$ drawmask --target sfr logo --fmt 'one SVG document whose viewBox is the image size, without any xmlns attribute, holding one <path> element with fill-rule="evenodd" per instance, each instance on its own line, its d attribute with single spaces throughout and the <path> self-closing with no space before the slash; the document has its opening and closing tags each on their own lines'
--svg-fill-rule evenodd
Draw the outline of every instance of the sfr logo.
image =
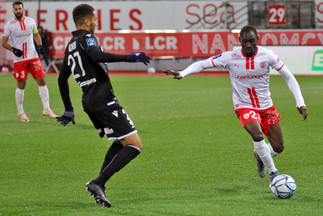
<svg viewBox="0 0 323 216">
<path fill-rule="evenodd" d="M 319 70 L 323 71 L 323 50 L 316 50 L 313 56 L 313 59 L 312 70 L 320 71 Z"/>
</svg>

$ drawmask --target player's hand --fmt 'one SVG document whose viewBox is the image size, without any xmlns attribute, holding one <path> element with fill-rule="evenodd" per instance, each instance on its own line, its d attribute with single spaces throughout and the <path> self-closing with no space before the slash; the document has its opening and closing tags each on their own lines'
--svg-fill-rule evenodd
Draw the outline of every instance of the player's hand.
<svg viewBox="0 0 323 216">
<path fill-rule="evenodd" d="M 183 78 L 184 77 L 181 77 L 179 72 L 174 70 L 172 70 L 168 68 L 166 69 L 164 69 L 163 72 L 164 73 L 167 75 L 173 75 L 174 76 L 173 79 L 178 79 L 179 80 Z"/>
<path fill-rule="evenodd" d="M 306 106 L 300 106 L 302 107 L 297 107 L 297 109 L 302 116 L 303 117 L 302 120 L 306 120 L 307 118 L 308 113 L 307 115 L 307 110 Z"/>
<path fill-rule="evenodd" d="M 75 124 L 74 117 L 74 112 L 72 111 L 64 111 L 63 115 L 59 117 L 56 117 L 57 121 L 61 123 L 64 127 L 65 126 L 70 122 L 72 121 L 73 124 Z"/>
<path fill-rule="evenodd" d="M 21 57 L 23 55 L 23 51 L 19 49 L 12 47 L 11 50 L 14 54 L 15 55 L 18 57 Z"/>
<path fill-rule="evenodd" d="M 150 57 L 148 56 L 143 52 L 131 52 L 130 54 L 126 55 L 129 62 L 141 62 L 145 64 L 146 65 L 148 65 L 150 62 Z"/>
<path fill-rule="evenodd" d="M 45 53 L 44 50 L 43 46 L 38 46 L 38 50 L 41 55 L 45 55 L 43 54 Z"/>
</svg>

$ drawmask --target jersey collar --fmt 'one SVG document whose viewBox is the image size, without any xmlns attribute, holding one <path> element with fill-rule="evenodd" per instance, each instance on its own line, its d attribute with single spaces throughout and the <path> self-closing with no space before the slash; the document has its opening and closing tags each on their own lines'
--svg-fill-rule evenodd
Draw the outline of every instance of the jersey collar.
<svg viewBox="0 0 323 216">
<path fill-rule="evenodd" d="M 258 53 L 259 48 L 257 44 L 256 49 L 257 49 L 255 55 L 248 57 L 243 54 L 243 50 L 241 47 L 241 52 L 242 56 L 244 56 L 246 58 L 250 58 L 255 57 Z"/>
<path fill-rule="evenodd" d="M 21 20 L 20 18 L 20 20 L 15 17 L 14 19 L 19 22 L 24 21 L 25 20 L 25 16 L 23 16 Z"/>
</svg>

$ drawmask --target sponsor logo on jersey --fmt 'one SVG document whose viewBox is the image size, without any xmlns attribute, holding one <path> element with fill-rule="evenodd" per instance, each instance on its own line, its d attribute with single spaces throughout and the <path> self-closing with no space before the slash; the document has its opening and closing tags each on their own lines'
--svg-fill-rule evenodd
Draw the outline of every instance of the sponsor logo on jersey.
<svg viewBox="0 0 323 216">
<path fill-rule="evenodd" d="M 108 134 L 113 134 L 114 132 L 115 131 L 111 128 L 112 129 L 108 128 L 104 128 L 104 130 L 105 134 L 110 135 Z"/>
<path fill-rule="evenodd" d="M 222 56 L 222 54 L 219 54 L 215 56 L 214 55 L 213 59 L 216 59 Z"/>
<path fill-rule="evenodd" d="M 93 78 L 82 82 L 78 82 L 79 86 L 82 87 L 90 85 L 96 82 L 97 82 L 96 78 Z"/>
<path fill-rule="evenodd" d="M 241 55 L 239 55 L 235 53 L 234 53 L 230 56 L 233 58 L 241 58 Z"/>
<path fill-rule="evenodd" d="M 245 113 L 243 116 L 244 119 L 247 119 L 251 116 L 250 115 L 249 113 Z"/>
<path fill-rule="evenodd" d="M 117 119 L 118 117 L 118 110 L 114 110 L 112 113 Z"/>
<path fill-rule="evenodd" d="M 260 74 L 262 75 L 253 75 L 239 76 L 235 76 L 236 79 L 245 80 L 255 79 L 259 79 L 265 77 L 265 74 Z"/>
<path fill-rule="evenodd" d="M 260 66 L 263 70 L 265 68 L 266 64 L 266 62 L 264 61 L 262 62 L 260 62 Z"/>
<path fill-rule="evenodd" d="M 96 44 L 94 38 L 90 38 L 86 39 L 86 41 L 89 47 L 90 46 L 96 46 Z"/>
</svg>

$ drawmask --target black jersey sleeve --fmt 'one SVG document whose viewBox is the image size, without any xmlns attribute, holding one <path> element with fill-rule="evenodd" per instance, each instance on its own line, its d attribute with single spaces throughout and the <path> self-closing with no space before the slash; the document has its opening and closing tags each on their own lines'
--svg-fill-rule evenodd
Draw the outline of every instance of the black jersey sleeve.
<svg viewBox="0 0 323 216">
<path fill-rule="evenodd" d="M 125 55 L 120 55 L 104 52 L 100 46 L 99 45 L 97 38 L 92 34 L 84 34 L 82 38 L 81 39 L 81 46 L 92 61 L 97 62 L 103 62 L 107 63 L 116 62 L 141 62 L 148 66 L 150 58 L 151 57 L 147 56 L 146 56 L 144 52 L 133 52 L 129 54 Z"/>
<path fill-rule="evenodd" d="M 85 51 L 91 59 L 95 62 L 105 62 L 109 63 L 114 62 L 123 62 L 127 61 L 127 59 L 125 55 L 121 55 L 113 54 L 101 51 L 100 48 L 96 47 L 87 47 L 85 50 Z"/>
<path fill-rule="evenodd" d="M 65 111 L 73 111 L 73 107 L 71 101 L 69 93 L 69 90 L 68 79 L 71 73 L 71 72 L 67 64 L 67 62 L 66 58 L 64 58 L 63 63 L 58 79 L 58 83 L 61 96 L 62 99 L 65 107 Z"/>
<path fill-rule="evenodd" d="M 92 34 L 85 34 L 81 41 L 81 46 L 84 50 L 86 54 L 90 57 L 92 61 L 97 62 L 105 62 L 109 63 L 110 62 L 123 62 L 128 61 L 128 59 L 126 55 L 120 55 L 109 53 L 102 51 L 102 48 L 99 46 L 97 38 Z"/>
</svg>

